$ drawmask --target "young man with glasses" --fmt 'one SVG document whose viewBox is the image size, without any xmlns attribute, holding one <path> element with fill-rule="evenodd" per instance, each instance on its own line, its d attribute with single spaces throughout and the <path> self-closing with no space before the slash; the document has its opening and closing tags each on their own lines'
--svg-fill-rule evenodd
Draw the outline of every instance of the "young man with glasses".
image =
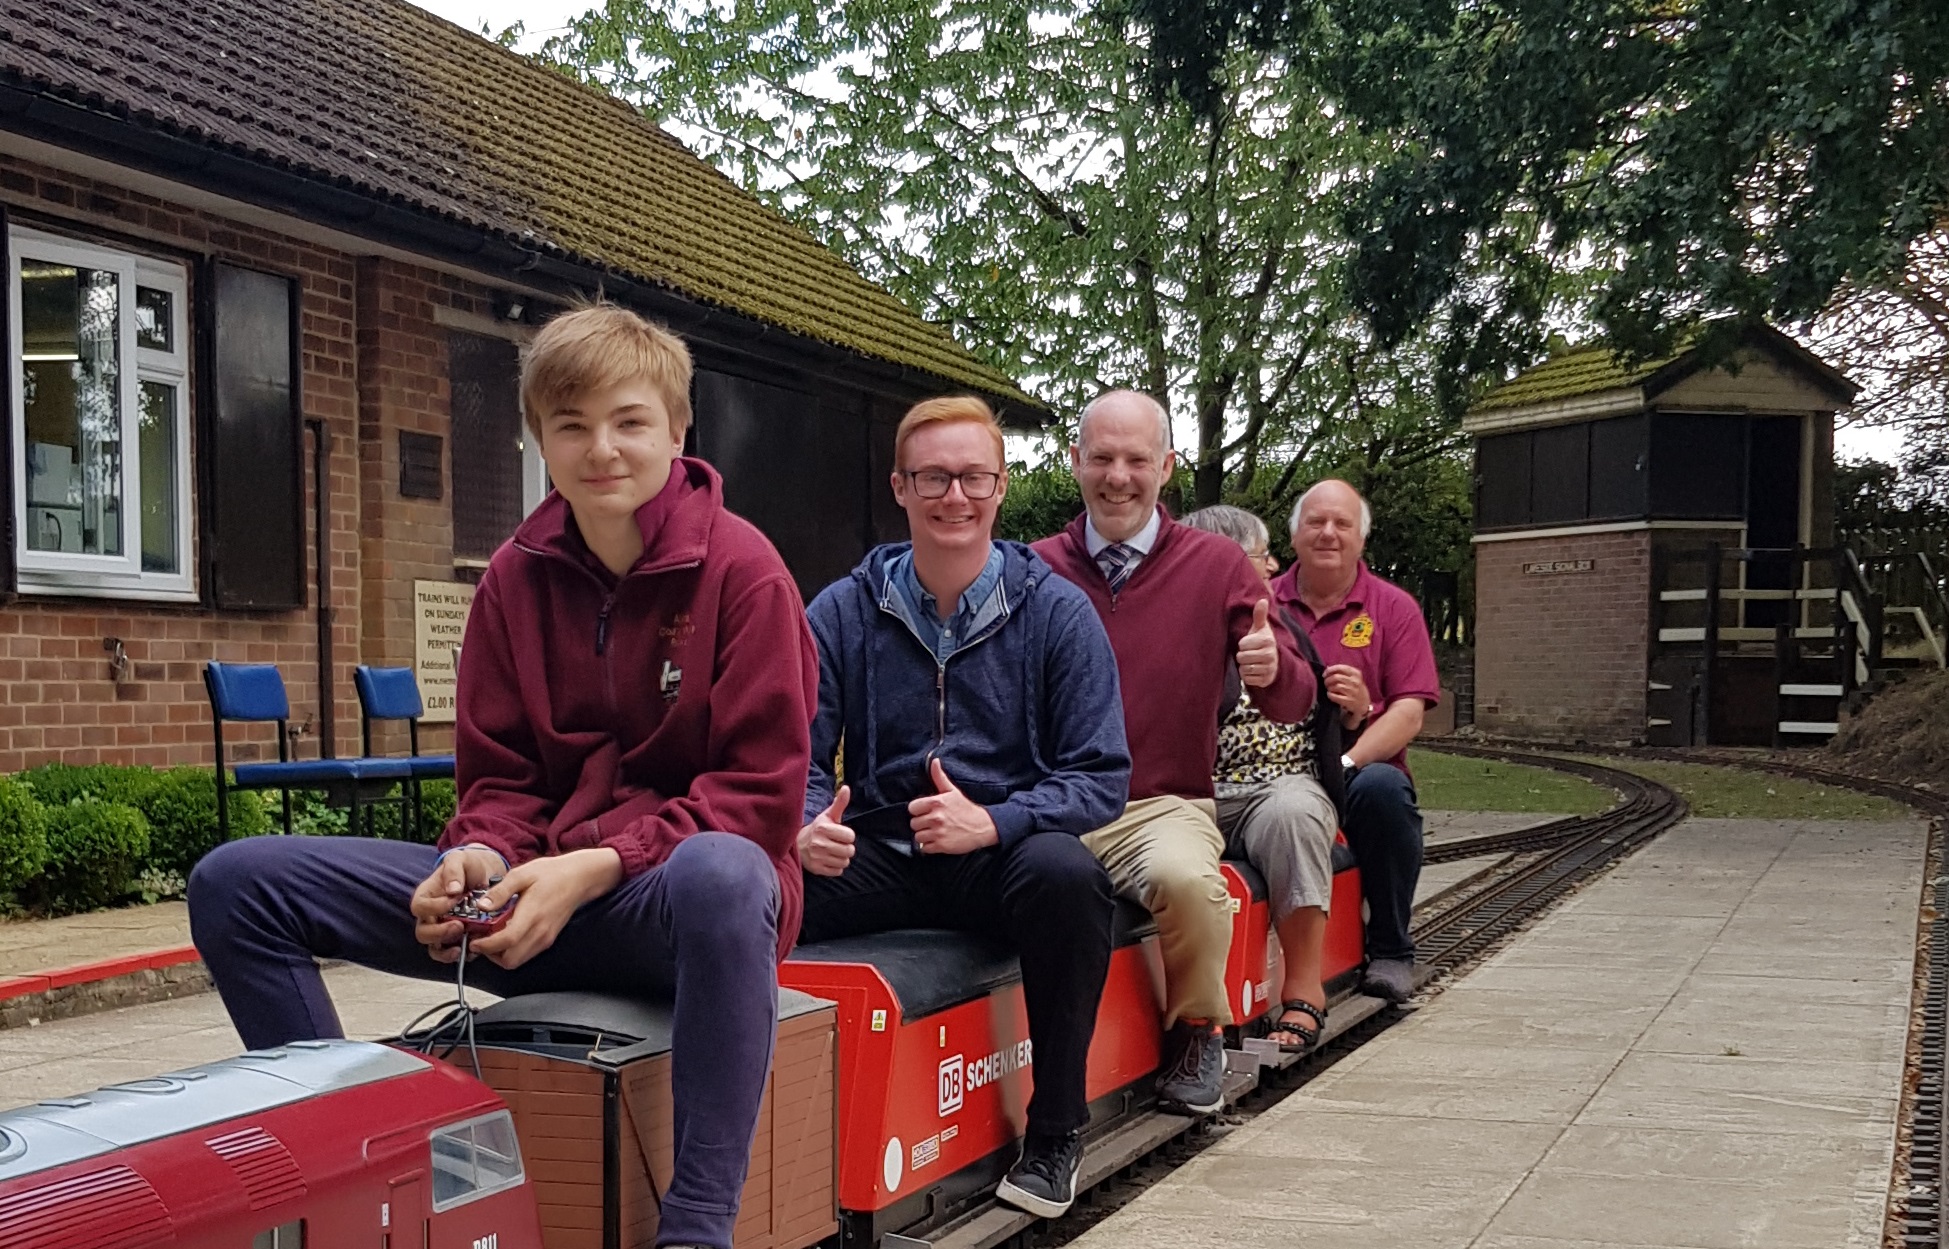
<svg viewBox="0 0 1949 1249">
<path fill-rule="evenodd" d="M 907 414 L 897 430 L 892 488 L 909 521 L 912 542 L 876 547 L 850 576 L 826 588 L 807 609 L 819 656 L 820 682 L 800 856 L 806 875 L 805 942 L 914 926 L 954 928 L 1000 938 L 1018 951 L 1035 1065 L 1022 1154 L 997 1191 L 1002 1200 L 1041 1217 L 1059 1217 L 1073 1201 L 1087 1119 L 1086 1062 L 1111 952 L 1112 895 L 1109 877 L 1079 838 L 1123 809 L 1129 773 L 1114 655 L 1089 600 L 1023 545 L 990 538 L 1007 482 L 1001 433 L 988 407 L 976 398 L 926 400 Z"/>
</svg>

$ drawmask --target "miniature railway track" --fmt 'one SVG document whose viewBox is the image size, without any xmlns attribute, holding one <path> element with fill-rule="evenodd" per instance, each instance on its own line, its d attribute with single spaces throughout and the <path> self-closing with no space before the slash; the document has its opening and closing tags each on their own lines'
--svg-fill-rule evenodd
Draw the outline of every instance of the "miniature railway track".
<svg viewBox="0 0 1949 1249">
<path fill-rule="evenodd" d="M 1442 893 L 1440 914 L 1415 928 L 1423 952 L 1415 983 L 1462 968 L 1542 914 L 1571 891 L 1684 817 L 1685 803 L 1666 787 L 1624 771 L 1530 752 L 1443 744 L 1444 751 L 1574 773 L 1620 792 L 1622 802 L 1598 816 L 1568 818 L 1518 832 L 1459 839 L 1428 846 L 1428 861 L 1442 862 L 1483 856 L 1536 855 L 1507 871 L 1482 873 Z M 1003 1245 L 1046 1248 L 1066 1244 L 1187 1159 L 1203 1143 L 1199 1121 L 1145 1110 L 1089 1141 L 1082 1168 L 1077 1207 L 1062 1219 L 1044 1222 L 989 1200 L 928 1233 L 885 1238 L 885 1249 L 992 1249 Z M 1380 1002 L 1348 990 L 1333 997 L 1323 1048 L 1303 1057 L 1279 1054 L 1276 1046 L 1248 1037 L 1228 1052 L 1227 1109 L 1234 1120 L 1262 1112 L 1353 1048 L 1386 1028 L 1399 1014 Z"/>
</svg>

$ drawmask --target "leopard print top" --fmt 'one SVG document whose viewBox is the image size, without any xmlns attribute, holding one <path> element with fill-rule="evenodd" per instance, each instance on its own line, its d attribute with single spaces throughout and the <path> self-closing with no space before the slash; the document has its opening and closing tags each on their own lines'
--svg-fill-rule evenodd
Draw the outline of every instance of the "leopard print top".
<svg viewBox="0 0 1949 1249">
<path fill-rule="evenodd" d="M 1220 726 L 1214 780 L 1220 785 L 1246 785 L 1267 783 L 1282 776 L 1299 773 L 1316 776 L 1314 737 L 1301 725 L 1287 725 L 1268 720 L 1252 705 L 1248 693 L 1242 694 L 1235 708 Z"/>
</svg>

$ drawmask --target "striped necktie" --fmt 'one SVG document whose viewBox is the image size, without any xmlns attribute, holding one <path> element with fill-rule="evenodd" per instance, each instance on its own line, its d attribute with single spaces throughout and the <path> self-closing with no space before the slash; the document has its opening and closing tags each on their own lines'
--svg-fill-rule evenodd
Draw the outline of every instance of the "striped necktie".
<svg viewBox="0 0 1949 1249">
<path fill-rule="evenodd" d="M 1107 580 L 1111 594 L 1118 594 L 1132 573 L 1132 561 L 1137 553 L 1134 548 L 1124 543 L 1113 543 L 1102 549 L 1096 558 Z"/>
</svg>

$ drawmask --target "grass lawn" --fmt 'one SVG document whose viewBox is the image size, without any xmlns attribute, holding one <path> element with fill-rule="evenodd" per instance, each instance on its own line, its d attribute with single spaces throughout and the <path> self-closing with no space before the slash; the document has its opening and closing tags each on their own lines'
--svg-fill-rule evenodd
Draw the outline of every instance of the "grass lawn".
<svg viewBox="0 0 1949 1249">
<path fill-rule="evenodd" d="M 1615 793 L 1576 776 L 1533 767 L 1455 756 L 1422 749 L 1411 749 L 1408 762 L 1413 773 L 1419 806 L 1431 810 L 1557 813 L 1588 815 L 1607 810 L 1618 801 Z"/>
<path fill-rule="evenodd" d="M 1847 789 L 1739 768 L 1616 757 L 1580 757 L 1596 763 L 1645 776 L 1673 788 L 1686 799 L 1694 816 L 1712 818 L 1862 820 L 1904 819 L 1911 813 L 1907 807 L 1884 798 Z"/>
</svg>

